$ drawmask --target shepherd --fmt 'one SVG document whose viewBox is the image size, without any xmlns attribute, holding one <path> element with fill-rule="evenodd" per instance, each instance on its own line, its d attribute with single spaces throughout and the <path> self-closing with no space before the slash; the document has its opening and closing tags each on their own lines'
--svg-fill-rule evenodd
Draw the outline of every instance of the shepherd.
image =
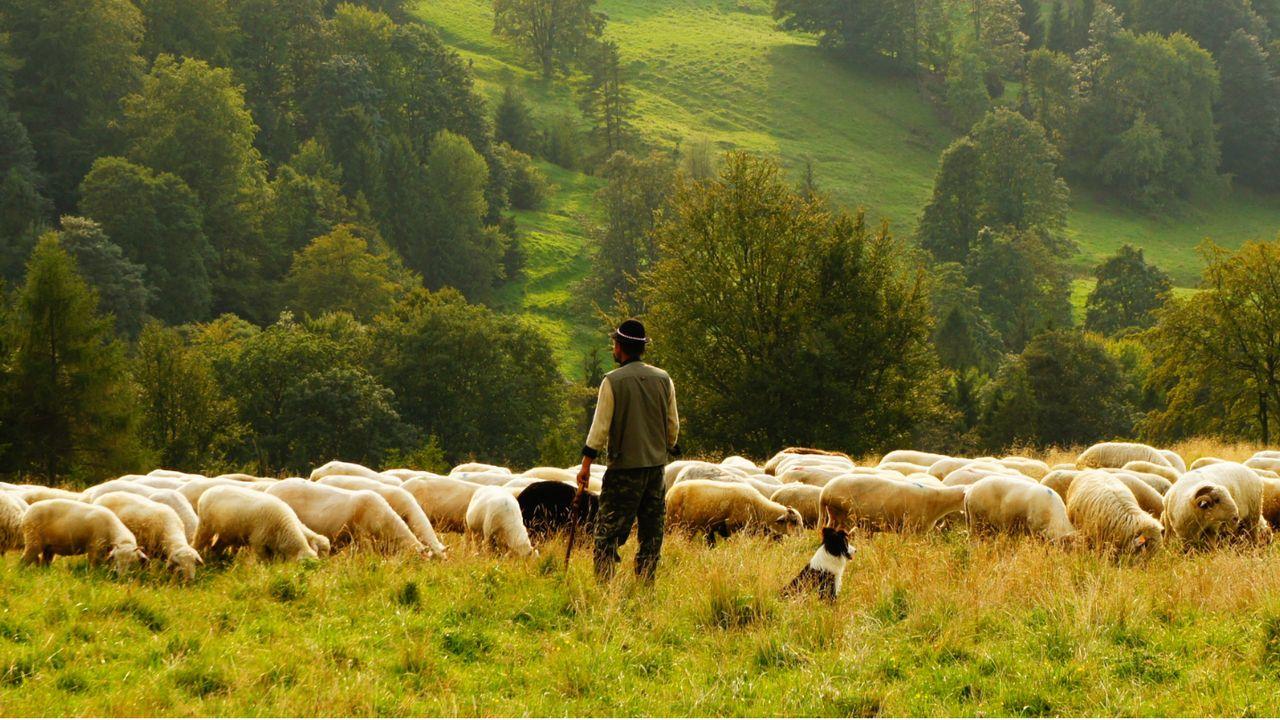
<svg viewBox="0 0 1280 720">
<path fill-rule="evenodd" d="M 583 452 L 582 464 L 576 480 L 581 491 L 589 485 L 591 464 L 607 446 L 607 467 L 599 500 L 594 540 L 594 566 L 598 581 L 611 580 L 621 559 L 616 550 L 628 539 L 633 523 L 637 526 L 638 548 L 635 560 L 635 573 L 645 584 L 654 581 L 663 539 L 665 515 L 664 465 L 681 453 L 677 444 L 680 427 L 673 381 L 665 371 L 641 361 L 650 341 L 643 324 L 635 318 L 624 321 L 610 335 L 613 342 L 612 356 L 619 367 L 604 376 L 600 385 L 596 409 Z"/>
</svg>

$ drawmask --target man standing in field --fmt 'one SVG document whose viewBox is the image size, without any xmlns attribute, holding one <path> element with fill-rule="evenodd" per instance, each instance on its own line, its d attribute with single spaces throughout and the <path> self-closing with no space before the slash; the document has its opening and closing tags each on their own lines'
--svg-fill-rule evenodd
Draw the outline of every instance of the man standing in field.
<svg viewBox="0 0 1280 720">
<path fill-rule="evenodd" d="M 594 562 L 598 580 L 611 579 L 620 560 L 617 550 L 628 538 L 633 522 L 637 525 L 638 544 L 635 572 L 645 582 L 653 581 L 660 555 L 665 521 L 664 465 L 680 452 L 677 445 L 679 423 L 673 382 L 665 371 L 640 361 L 650 340 L 641 321 L 629 318 L 611 333 L 614 360 L 621 366 L 605 376 L 601 383 L 595 413 L 583 452 L 582 466 L 577 478 L 578 487 L 585 490 L 590 480 L 590 465 L 607 443 L 608 466 L 604 477 L 594 539 Z"/>
</svg>

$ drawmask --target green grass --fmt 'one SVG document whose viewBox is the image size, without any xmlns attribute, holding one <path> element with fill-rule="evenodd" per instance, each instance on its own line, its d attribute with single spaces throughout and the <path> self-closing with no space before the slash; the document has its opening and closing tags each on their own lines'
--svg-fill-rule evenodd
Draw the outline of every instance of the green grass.
<svg viewBox="0 0 1280 720">
<path fill-rule="evenodd" d="M 0 561 L 0 710 L 6 715 L 885 715 L 1245 715 L 1274 712 L 1280 692 L 1280 548 L 1193 554 L 1163 552 L 1146 563 L 1117 563 L 1023 539 L 971 540 L 962 528 L 932 535 L 859 537 L 841 597 L 831 608 L 812 598 L 783 600 L 778 593 L 813 551 L 811 535 L 777 542 L 738 536 L 714 548 L 669 536 L 658 583 L 652 590 L 635 586 L 625 573 L 610 587 L 595 586 L 583 551 L 566 579 L 560 573 L 560 546 L 551 543 L 540 560 L 520 561 L 469 555 L 459 546 L 448 561 L 389 559 L 349 552 L 310 566 L 260 564 L 249 557 L 206 570 L 188 587 L 152 575 L 116 579 L 75 559 L 59 559 L 48 569 L 22 569 L 12 553 Z"/>
<path fill-rule="evenodd" d="M 694 138 L 707 137 L 719 150 L 742 149 L 778 157 L 796 178 L 805 157 L 812 160 L 820 187 L 842 206 L 865 206 L 874 217 L 889 218 L 899 233 L 911 233 L 930 192 L 939 155 L 956 134 L 945 128 L 912 80 L 882 76 L 833 61 L 809 37 L 780 31 L 771 17 L 769 0 L 601 0 L 600 7 L 610 17 L 607 34 L 618 41 L 632 77 L 637 111 L 636 126 L 648 143 L 671 150 Z M 1194 286 L 1201 264 L 1193 248 L 1207 236 L 1230 247 L 1249 239 L 1274 238 L 1280 229 L 1280 198 L 1240 191 L 1171 216 L 1151 215 L 1081 188 L 1072 197 L 1068 233 L 1081 247 L 1072 269 L 1082 274 L 1125 242 L 1145 249 L 1147 258 L 1171 273 L 1179 286 Z M 511 45 L 493 36 L 490 0 L 426 0 L 417 6 L 417 15 L 436 28 L 474 67 L 480 92 L 495 100 L 505 84 L 518 83 L 546 119 L 576 109 L 568 82 L 544 83 Z M 582 264 L 558 264 L 546 271 L 531 263 L 531 273 L 563 279 L 534 290 L 539 296 L 527 310 L 554 328 L 563 363 L 582 356 L 594 323 L 563 304 L 544 305 L 550 294 L 564 294 L 587 267 Z M 566 247 L 579 244 L 581 226 L 571 222 L 562 231 L 553 225 L 538 241 Z M 584 196 L 569 192 L 568 202 L 580 208 Z"/>
</svg>

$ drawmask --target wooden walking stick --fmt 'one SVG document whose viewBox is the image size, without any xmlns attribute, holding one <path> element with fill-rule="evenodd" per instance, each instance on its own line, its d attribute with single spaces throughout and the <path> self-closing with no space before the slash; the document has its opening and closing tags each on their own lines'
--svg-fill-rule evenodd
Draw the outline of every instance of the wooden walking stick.
<svg viewBox="0 0 1280 720">
<path fill-rule="evenodd" d="M 570 526 L 565 555 L 565 570 L 568 571 L 572 551 L 575 543 L 576 534 L 580 520 L 580 510 L 583 498 L 583 488 L 577 487 L 571 508 Z"/>
</svg>

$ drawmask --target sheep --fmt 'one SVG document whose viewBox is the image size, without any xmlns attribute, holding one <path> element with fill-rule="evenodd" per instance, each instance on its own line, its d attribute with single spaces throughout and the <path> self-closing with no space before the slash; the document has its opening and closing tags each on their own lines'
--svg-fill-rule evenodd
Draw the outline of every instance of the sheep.
<svg viewBox="0 0 1280 720">
<path fill-rule="evenodd" d="M 1186 464 L 1182 457 L 1175 451 L 1167 449 L 1159 449 L 1158 451 L 1175 470 L 1180 473 L 1185 473 L 1188 469 Z"/>
<path fill-rule="evenodd" d="M 316 481 L 330 475 L 340 475 L 366 477 L 372 479 L 379 479 L 380 473 L 362 465 L 336 460 L 332 460 L 312 470 L 309 476 L 309 480 Z"/>
<path fill-rule="evenodd" d="M 1099 548 L 1107 548 L 1126 553 L 1154 552 L 1161 546 L 1163 529 L 1159 521 L 1141 508 L 1132 492 L 1120 479 L 1104 471 L 1094 470 L 1080 474 L 1071 484 L 1066 502 L 1068 518 L 1083 538 Z"/>
<path fill-rule="evenodd" d="M 1009 456 L 998 461 L 999 464 L 1013 470 L 1031 479 L 1038 481 L 1050 472 L 1049 466 L 1042 461 L 1019 456 Z"/>
<path fill-rule="evenodd" d="M 116 479 L 107 481 L 90 487 L 83 491 L 80 498 L 82 502 L 93 503 L 99 496 L 112 492 L 128 492 L 143 496 L 147 496 L 156 489 L 133 481 Z"/>
<path fill-rule="evenodd" d="M 1166 512 L 1163 520 L 1165 529 L 1189 545 L 1196 545 L 1214 537 L 1235 532 L 1241 522 L 1239 508 L 1230 491 L 1199 471 L 1191 471 L 1172 486 L 1166 497 Z"/>
<path fill-rule="evenodd" d="M 401 488 L 410 493 L 421 506 L 434 527 L 444 531 L 464 532 L 466 528 L 466 513 L 474 491 L 486 486 L 450 477 L 425 477 L 408 480 Z"/>
<path fill-rule="evenodd" d="M 201 521 L 196 537 L 195 549 L 207 558 L 213 552 L 232 547 L 250 547 L 261 559 L 314 560 L 318 558 L 318 551 L 308 539 L 307 530 L 292 508 L 280 499 L 268 494 L 231 485 L 219 485 L 210 488 L 200 496 L 197 508 Z"/>
<path fill-rule="evenodd" d="M 666 521 L 668 525 L 705 534 L 708 544 L 714 546 L 717 535 L 725 538 L 738 531 L 762 531 L 777 539 L 791 528 L 803 526 L 803 519 L 797 510 L 772 501 L 748 484 L 707 480 L 690 480 L 675 485 L 666 495 Z"/>
<path fill-rule="evenodd" d="M 1103 442 L 1091 446 L 1078 456 L 1076 462 L 1079 469 L 1102 468 L 1118 468 L 1133 460 L 1142 460 L 1165 466 L 1171 466 L 1169 460 L 1155 448 L 1145 444 L 1124 442 Z"/>
<path fill-rule="evenodd" d="M 890 463 L 905 462 L 926 469 L 940 460 L 948 459 L 947 455 L 911 450 L 896 450 L 888 453 L 881 458 L 880 465 L 884 466 Z"/>
<path fill-rule="evenodd" d="M 968 464 L 973 461 L 971 459 L 947 457 L 936 462 L 929 467 L 927 473 L 941 481 L 945 478 L 947 474 Z"/>
<path fill-rule="evenodd" d="M 13 486 L 9 491 L 16 495 L 30 505 L 44 500 L 57 499 L 75 501 L 79 501 L 81 496 L 77 493 L 57 488 L 29 484 Z"/>
<path fill-rule="evenodd" d="M 741 475 L 728 468 L 708 462 L 695 461 L 686 465 L 678 474 L 674 482 L 677 484 L 694 480 L 711 480 L 725 482 L 735 482 L 741 479 Z M 670 490 L 669 486 L 666 490 Z"/>
<path fill-rule="evenodd" d="M 1164 510 L 1164 504 L 1162 495 L 1150 485 L 1132 473 L 1113 470 L 1105 470 L 1122 482 L 1132 493 L 1140 508 L 1159 520 Z"/>
<path fill-rule="evenodd" d="M 850 466 L 854 465 L 851 459 L 846 453 L 828 451 L 809 448 L 789 447 L 775 454 L 764 466 L 765 474 L 779 475 L 778 467 L 783 461 L 804 458 L 835 460 L 843 462 Z"/>
<path fill-rule="evenodd" d="M 22 564 L 48 565 L 56 555 L 73 555 L 86 554 L 91 564 L 110 564 L 118 575 L 147 559 L 133 535 L 121 521 L 108 509 L 74 500 L 56 498 L 32 503 L 23 516 L 21 525 L 24 544 Z"/>
<path fill-rule="evenodd" d="M 179 471 L 158 468 L 151 471 L 146 475 L 153 477 L 166 478 L 182 478 L 187 474 L 183 472 Z"/>
<path fill-rule="evenodd" d="M 475 484 L 493 486 L 501 486 L 513 479 L 514 476 L 510 473 L 484 472 L 460 472 L 456 473 L 451 473 L 448 477 L 453 479 L 467 481 Z"/>
<path fill-rule="evenodd" d="M 576 484 L 576 473 L 565 469 L 553 467 L 536 467 L 521 473 L 521 477 L 531 478 L 538 480 L 554 480 L 572 484 Z"/>
<path fill-rule="evenodd" d="M 1051 489 L 1028 479 L 992 475 L 969 486 L 965 495 L 964 508 L 970 530 L 987 528 L 1002 531 L 1028 531 L 1042 536 L 1051 541 L 1059 542 L 1073 540 L 1077 533 L 1067 517 L 1066 505 L 1060 496 Z"/>
<path fill-rule="evenodd" d="M 805 527 L 816 527 L 819 522 L 821 487 L 799 483 L 792 483 L 778 486 L 769 497 L 775 503 L 796 509 L 800 513 Z"/>
<path fill-rule="evenodd" d="M 526 487 L 538 482 L 548 482 L 534 477 L 529 477 L 521 475 L 516 475 L 510 480 L 500 486 L 509 490 L 518 496 Z M 576 487 L 576 482 L 562 483 Z M 559 482 L 554 480 L 549 482 Z"/>
<path fill-rule="evenodd" d="M 29 505 L 16 495 L 5 491 L 0 491 L 0 556 L 11 550 L 19 550 L 23 548 L 22 525 L 22 519 Z"/>
<path fill-rule="evenodd" d="M 338 547 L 353 541 L 370 541 L 380 550 L 387 552 L 408 552 L 427 555 L 427 547 L 416 538 L 404 521 L 380 494 L 366 490 L 349 490 L 299 479 L 281 481 L 267 490 L 266 494 L 279 498 L 289 505 L 305 526 L 329 539 L 332 547 Z"/>
<path fill-rule="evenodd" d="M 541 539 L 568 527 L 576 520 L 584 529 L 583 536 L 591 536 L 599 506 L 599 496 L 588 492 L 583 494 L 580 500 L 582 507 L 575 519 L 574 501 L 578 497 L 576 486 L 553 480 L 540 480 L 528 485 L 517 498 L 524 524 L 530 536 L 536 539 Z"/>
<path fill-rule="evenodd" d="M 197 551 L 189 544 L 182 521 L 170 507 L 151 500 L 139 494 L 118 491 L 101 494 L 92 503 L 106 508 L 115 514 L 134 536 L 142 550 L 154 557 L 165 558 L 169 569 L 187 581 L 194 579 L 197 565 L 203 565 L 203 560 Z"/>
<path fill-rule="evenodd" d="M 821 487 L 834 478 L 849 473 L 849 469 L 841 468 L 796 467 L 774 476 L 779 478 L 783 484 L 802 484 Z"/>
<path fill-rule="evenodd" d="M 1017 477 L 1025 477 L 1016 471 L 1001 465 L 975 461 L 948 474 L 942 481 L 945 486 L 954 486 L 969 485 L 983 478 L 995 475 Z"/>
<path fill-rule="evenodd" d="M 1121 467 L 1122 470 L 1157 475 L 1165 479 L 1171 484 L 1176 482 L 1182 473 L 1175 468 L 1155 464 L 1148 461 L 1130 461 Z"/>
<path fill-rule="evenodd" d="M 483 544 L 491 547 L 504 545 L 508 551 L 520 557 L 538 556 L 538 552 L 532 546 L 516 498 L 503 489 L 494 487 L 480 487 L 472 494 L 465 516 L 466 537 L 469 545 L 476 548 Z"/>
<path fill-rule="evenodd" d="M 1238 529 L 1240 534 L 1256 542 L 1269 541 L 1271 536 L 1270 527 L 1262 517 L 1264 486 L 1262 479 L 1249 468 L 1241 464 L 1232 462 L 1223 462 L 1209 465 L 1190 471 L 1180 479 L 1179 483 L 1186 481 L 1197 486 L 1205 481 L 1225 488 L 1236 504 L 1239 516 Z M 1179 497 L 1186 497 L 1186 490 L 1180 492 Z"/>
<path fill-rule="evenodd" d="M 181 487 L 195 478 L 190 476 L 179 479 L 164 477 L 134 476 L 123 476 L 118 480 L 127 480 L 143 486 L 150 487 L 157 489 L 164 489 L 175 490 Z"/>
<path fill-rule="evenodd" d="M 430 474 L 424 471 L 402 468 L 384 470 L 379 474 L 382 476 L 387 476 L 395 478 L 402 483 L 414 477 Z"/>
<path fill-rule="evenodd" d="M 182 523 L 188 543 L 193 543 L 199 520 L 190 501 L 182 494 L 175 490 L 153 487 L 129 480 L 116 479 L 88 488 L 81 496 L 82 501 L 91 503 L 103 495 L 114 492 L 125 492 L 140 496 L 170 507 Z"/>
<path fill-rule="evenodd" d="M 778 482 L 773 476 L 761 475 L 757 475 L 738 480 L 751 486 L 767 498 L 771 496 L 782 484 Z M 770 478 L 766 481 L 764 478 Z"/>
<path fill-rule="evenodd" d="M 1223 463 L 1227 461 L 1220 458 L 1210 456 L 1206 456 L 1196 459 L 1190 466 L 1190 470 L 1194 471 L 1213 464 Z"/>
<path fill-rule="evenodd" d="M 451 469 L 449 475 L 454 476 L 465 473 L 483 473 L 513 475 L 512 471 L 505 467 L 482 463 L 472 462 L 458 465 Z"/>
<path fill-rule="evenodd" d="M 765 474 L 762 468 L 744 457 L 736 455 L 732 455 L 723 459 L 720 464 L 724 466 L 738 469 L 752 475 L 759 474 Z"/>
<path fill-rule="evenodd" d="M 1072 469 L 1056 469 L 1044 476 L 1041 480 L 1041 484 L 1052 489 L 1065 501 L 1070 486 L 1076 477 L 1087 471 Z"/>
<path fill-rule="evenodd" d="M 1260 457 L 1256 455 L 1243 462 L 1245 466 L 1255 470 L 1264 470 L 1273 471 L 1280 470 L 1280 458 L 1266 457 Z"/>
<path fill-rule="evenodd" d="M 1258 473 L 1263 486 L 1263 492 L 1262 513 L 1263 517 L 1273 529 L 1280 529 L 1280 478 Z"/>
<path fill-rule="evenodd" d="M 1117 473 L 1130 475 L 1137 478 L 1146 484 L 1157 493 L 1162 496 L 1166 493 L 1173 483 L 1162 475 L 1132 470 L 1121 470 L 1112 471 Z"/>
<path fill-rule="evenodd" d="M 773 473 L 767 473 L 776 476 L 781 476 L 789 470 L 797 468 L 816 468 L 849 472 L 855 468 L 855 464 L 851 461 L 843 458 L 827 456 L 802 455 L 785 458 L 777 464 Z"/>
<path fill-rule="evenodd" d="M 962 511 L 966 486 L 940 487 L 915 481 L 899 480 L 868 474 L 858 473 L 845 475 L 835 479 L 823 488 L 820 502 L 823 524 L 839 527 L 863 526 L 872 529 L 898 529 L 910 531 L 926 531 L 932 529 L 947 515 Z"/>
<path fill-rule="evenodd" d="M 429 519 L 414 496 L 401 487 L 392 487 L 372 479 L 360 477 L 335 475 L 322 478 L 319 483 L 348 490 L 368 490 L 382 496 L 420 542 L 429 548 L 432 554 L 443 557 L 447 550 L 439 539 Z"/>
<path fill-rule="evenodd" d="M 917 473 L 927 473 L 930 465 L 922 465 L 900 461 L 893 461 L 889 462 L 881 462 L 876 469 L 897 472 L 905 476 Z"/>
<path fill-rule="evenodd" d="M 225 473 L 214 477 L 225 479 L 233 480 L 245 483 L 254 483 L 263 479 L 256 476 L 243 473 Z"/>
</svg>

